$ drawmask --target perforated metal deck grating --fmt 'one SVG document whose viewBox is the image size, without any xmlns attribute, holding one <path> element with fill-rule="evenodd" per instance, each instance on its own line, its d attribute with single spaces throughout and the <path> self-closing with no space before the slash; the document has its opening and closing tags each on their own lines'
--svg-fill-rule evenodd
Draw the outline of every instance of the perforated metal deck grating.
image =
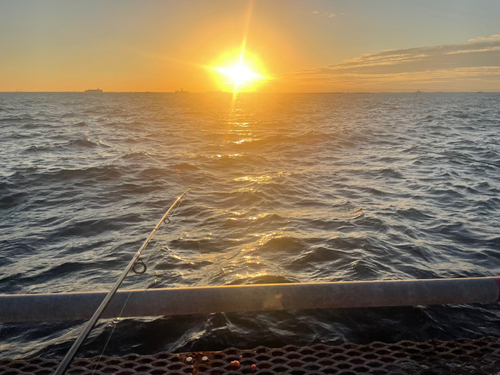
<svg viewBox="0 0 500 375">
<path fill-rule="evenodd" d="M 345 344 L 338 346 L 329 346 L 318 344 L 311 347 L 299 347 L 291 345 L 277 349 L 260 347 L 250 350 L 244 350 L 229 348 L 219 352 L 189 353 L 176 354 L 168 353 L 161 353 L 154 355 L 142 355 L 132 354 L 121 357 L 102 357 L 98 364 L 97 358 L 79 358 L 74 360 L 67 373 L 75 375 L 98 374 L 109 374 L 124 375 L 147 374 L 160 375 L 164 374 L 179 375 L 194 374 L 226 375 L 233 374 L 253 374 L 257 375 L 285 373 L 294 375 L 319 374 L 375 374 L 379 375 L 416 374 L 426 375 L 439 374 L 498 374 L 500 370 L 500 338 L 483 338 L 476 340 L 439 341 L 435 340 L 421 343 L 405 341 L 394 344 L 375 342 L 367 345 Z M 5 375 L 27 374 L 48 375 L 54 372 L 60 360 L 35 358 L 27 360 L 0 360 L 0 374 Z"/>
</svg>

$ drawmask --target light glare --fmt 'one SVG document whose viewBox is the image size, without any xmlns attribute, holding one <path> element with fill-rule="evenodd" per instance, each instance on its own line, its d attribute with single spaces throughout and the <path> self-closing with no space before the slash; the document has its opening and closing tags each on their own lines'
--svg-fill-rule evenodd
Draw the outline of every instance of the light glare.
<svg viewBox="0 0 500 375">
<path fill-rule="evenodd" d="M 231 83 L 238 86 L 248 84 L 257 79 L 262 77 L 258 74 L 253 72 L 246 66 L 240 63 L 236 65 L 228 68 L 219 68 L 216 70 L 227 76 L 231 81 Z"/>
</svg>

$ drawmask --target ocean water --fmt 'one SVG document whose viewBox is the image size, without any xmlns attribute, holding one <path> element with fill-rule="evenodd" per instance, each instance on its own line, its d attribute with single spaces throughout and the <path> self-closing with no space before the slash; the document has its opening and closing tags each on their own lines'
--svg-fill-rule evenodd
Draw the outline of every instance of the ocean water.
<svg viewBox="0 0 500 375">
<path fill-rule="evenodd" d="M 162 94 L 4 93 L 0 95 L 0 294 L 108 290 L 169 206 L 186 189 L 195 187 L 175 212 L 170 225 L 158 233 L 144 254 L 149 270 L 143 275 L 130 274 L 123 289 L 276 283 L 500 276 L 500 94 L 474 93 L 365 94 L 242 94 L 234 100 L 227 94 Z M 422 307 L 293 311 L 101 320 L 78 355 L 89 356 L 101 353 L 114 327 L 105 355 L 165 351 L 215 350 L 231 346 L 242 348 L 326 343 L 443 339 L 492 335 L 500 338 L 500 308 L 495 304 Z M 83 322 L 0 324 L 0 357 L 63 357 L 82 328 Z"/>
</svg>

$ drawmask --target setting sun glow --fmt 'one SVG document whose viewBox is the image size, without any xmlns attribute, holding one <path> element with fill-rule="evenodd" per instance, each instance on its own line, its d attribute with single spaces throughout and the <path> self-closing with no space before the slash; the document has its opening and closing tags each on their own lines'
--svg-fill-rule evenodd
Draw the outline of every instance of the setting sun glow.
<svg viewBox="0 0 500 375">
<path fill-rule="evenodd" d="M 240 50 L 233 50 L 227 51 L 216 60 L 209 67 L 213 74 L 214 81 L 221 91 L 231 92 L 235 95 L 239 92 L 251 92 L 260 91 L 271 78 L 266 74 L 266 70 L 261 61 L 257 56 L 245 50 L 243 45 Z"/>
<path fill-rule="evenodd" d="M 239 92 L 245 91 L 245 92 L 258 90 L 261 86 L 268 78 L 265 74 L 261 73 L 262 69 L 259 64 L 255 63 L 252 59 L 252 63 L 246 63 L 241 60 L 237 63 L 232 65 L 230 64 L 216 64 L 219 66 L 227 66 L 225 67 L 213 67 L 212 70 L 216 73 L 219 84 L 219 87 L 225 91 L 232 91 L 235 96 Z"/>
<path fill-rule="evenodd" d="M 222 73 L 230 79 L 232 84 L 239 86 L 239 85 L 243 85 L 251 83 L 255 80 L 261 78 L 261 75 L 253 72 L 248 67 L 241 63 L 236 65 L 228 68 L 220 68 L 216 70 Z"/>
</svg>

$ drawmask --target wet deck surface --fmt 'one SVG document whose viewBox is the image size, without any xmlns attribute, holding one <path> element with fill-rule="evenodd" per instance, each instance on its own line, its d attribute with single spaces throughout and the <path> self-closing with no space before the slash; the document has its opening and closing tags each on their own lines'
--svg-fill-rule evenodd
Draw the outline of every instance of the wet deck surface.
<svg viewBox="0 0 500 375">
<path fill-rule="evenodd" d="M 253 374 L 257 375 L 285 373 L 295 375 L 318 374 L 375 374 L 379 375 L 414 374 L 430 375 L 435 374 L 496 374 L 500 373 L 500 338 L 483 338 L 476 340 L 438 341 L 416 342 L 403 341 L 395 344 L 375 342 L 367 345 L 345 344 L 337 346 L 329 346 L 318 344 L 311 347 L 299 347 L 291 345 L 281 348 L 258 347 L 251 350 L 244 350 L 229 348 L 219 352 L 203 352 L 174 354 L 170 353 L 161 353 L 153 355 L 143 355 L 131 354 L 120 357 L 85 358 L 75 358 L 67 373 L 76 375 L 99 374 L 133 375 L 138 374 L 170 375 L 203 374 L 219 375 L 234 374 Z M 27 360 L 0 360 L 0 375 L 29 374 L 48 375 L 54 372 L 60 361 L 54 359 L 35 358 Z"/>
</svg>

